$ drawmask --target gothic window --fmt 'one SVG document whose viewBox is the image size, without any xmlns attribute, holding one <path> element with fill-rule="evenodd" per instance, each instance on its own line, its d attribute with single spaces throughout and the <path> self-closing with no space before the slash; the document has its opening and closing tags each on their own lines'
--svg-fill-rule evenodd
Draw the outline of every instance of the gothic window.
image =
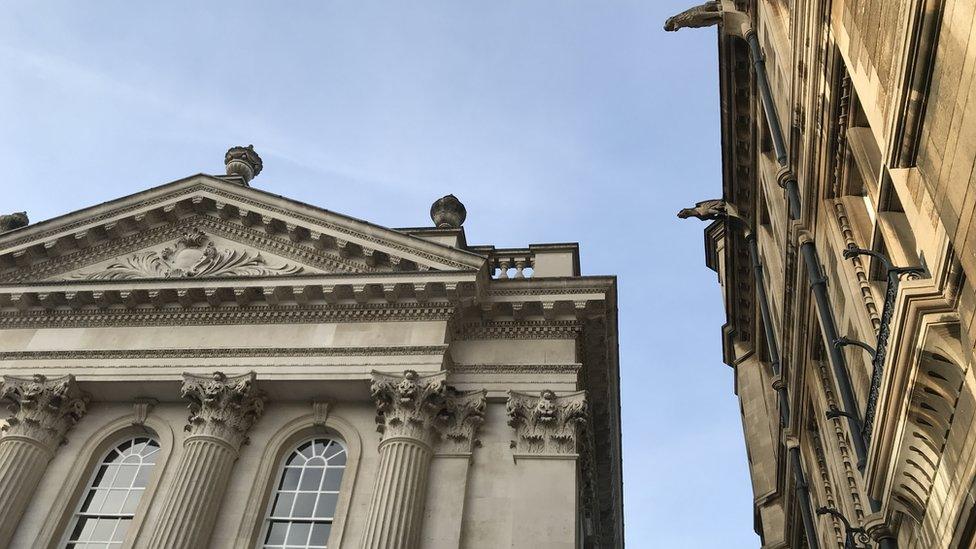
<svg viewBox="0 0 976 549">
<path fill-rule="evenodd" d="M 317 436 L 300 444 L 284 461 L 266 516 L 262 546 L 265 549 L 326 549 L 330 535 L 347 456 L 345 446 L 337 440 Z"/>
<path fill-rule="evenodd" d="M 148 437 L 140 436 L 129 438 L 109 451 L 98 464 L 86 489 L 78 510 L 73 517 L 65 547 L 72 549 L 105 549 L 120 548 L 141 497 L 146 488 L 160 448 L 158 441 Z"/>
</svg>

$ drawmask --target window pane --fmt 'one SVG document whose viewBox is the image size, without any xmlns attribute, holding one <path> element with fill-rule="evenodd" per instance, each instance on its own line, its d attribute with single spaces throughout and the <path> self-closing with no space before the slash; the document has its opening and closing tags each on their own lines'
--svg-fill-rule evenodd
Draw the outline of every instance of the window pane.
<svg viewBox="0 0 976 549">
<path fill-rule="evenodd" d="M 305 491 L 318 491 L 320 487 L 324 469 L 317 467 L 315 468 L 305 468 L 301 479 L 300 490 Z"/>
<path fill-rule="evenodd" d="M 292 523 L 288 533 L 287 540 L 287 545 L 295 545 L 303 547 L 306 546 L 310 530 L 311 524 L 307 523 Z"/>
<path fill-rule="evenodd" d="M 331 530 L 331 524 L 325 523 L 315 523 L 312 527 L 311 537 L 308 543 L 312 546 L 317 546 L 326 547 Z"/>
<path fill-rule="evenodd" d="M 343 468 L 331 467 L 326 470 L 325 479 L 322 487 L 323 491 L 327 491 L 338 492 L 341 483 Z"/>
<path fill-rule="evenodd" d="M 285 537 L 288 527 L 288 522 L 280 522 L 276 521 L 271 523 L 268 533 L 265 540 L 265 544 L 270 545 L 280 545 L 284 543 Z"/>
<path fill-rule="evenodd" d="M 273 509 L 272 516 L 277 517 L 291 517 L 291 509 L 294 499 L 294 494 L 288 493 L 283 493 L 278 496 Z"/>
<path fill-rule="evenodd" d="M 299 493 L 296 497 L 292 515 L 294 517 L 300 517 L 307 518 L 312 516 L 316 501 L 316 494 L 311 494 Z"/>
<path fill-rule="evenodd" d="M 316 510 L 316 518 L 333 518 L 334 513 L 337 503 L 338 494 L 320 494 L 319 499 L 318 506 Z"/>
<path fill-rule="evenodd" d="M 289 467 L 284 470 L 279 488 L 279 490 L 297 490 L 299 479 L 301 475 L 302 468 Z"/>
</svg>

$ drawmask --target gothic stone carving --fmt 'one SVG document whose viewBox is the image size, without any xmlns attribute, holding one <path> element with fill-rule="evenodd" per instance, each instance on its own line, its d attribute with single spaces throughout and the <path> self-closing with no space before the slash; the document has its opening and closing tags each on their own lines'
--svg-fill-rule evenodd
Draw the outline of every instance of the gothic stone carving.
<svg viewBox="0 0 976 549">
<path fill-rule="evenodd" d="M 0 215 L 0 233 L 11 231 L 29 225 L 29 220 L 26 212 L 16 212 L 8 215 Z"/>
<path fill-rule="evenodd" d="M 400 437 L 416 439 L 432 447 L 437 439 L 443 440 L 447 449 L 455 451 L 469 451 L 474 443 L 477 429 L 483 421 L 485 405 L 485 391 L 460 392 L 445 384 L 446 371 L 422 376 L 412 370 L 406 370 L 402 376 L 373 372 L 371 395 L 376 404 L 378 429 L 383 435 L 383 440 Z"/>
<path fill-rule="evenodd" d="M 64 435 L 85 413 L 88 400 L 88 396 L 80 390 L 73 376 L 68 375 L 50 379 L 38 374 L 28 378 L 9 376 L 4 376 L 0 394 L 0 400 L 9 400 L 9 408 L 12 415 L 6 419 L 7 425 L 5 429 L 7 436 L 21 436 L 38 441 L 53 451 L 64 441 Z"/>
<path fill-rule="evenodd" d="M 252 372 L 238 376 L 228 377 L 220 372 L 216 372 L 210 376 L 203 376 L 191 374 L 183 374 L 182 396 L 189 401 L 190 414 L 185 429 L 193 435 L 211 436 L 227 442 L 236 449 L 247 440 L 247 433 L 254 423 L 263 413 L 265 397 L 255 386 L 256 373 Z"/>
<path fill-rule="evenodd" d="M 674 32 L 682 28 L 701 28 L 716 25 L 722 21 L 722 13 L 721 4 L 718 0 L 713 0 L 687 10 L 667 19 L 664 26 L 664 30 L 670 32 Z"/>
<path fill-rule="evenodd" d="M 699 202 L 693 207 L 680 210 L 677 215 L 680 219 L 686 219 L 690 217 L 694 217 L 704 221 L 720 219 L 726 217 L 727 213 L 727 207 L 725 201 L 712 199 Z"/>
<path fill-rule="evenodd" d="M 543 390 L 538 398 L 526 393 L 510 391 L 507 406 L 508 424 L 516 430 L 516 440 L 511 443 L 517 453 L 561 455 L 573 454 L 577 453 L 577 443 L 588 416 L 586 392 L 582 391 L 558 397 L 553 391 Z"/>
<path fill-rule="evenodd" d="M 302 267 L 285 263 L 280 266 L 269 266 L 260 254 L 230 249 L 219 251 L 203 232 L 198 229 L 192 229 L 181 236 L 173 247 L 168 247 L 159 252 L 151 251 L 137 253 L 119 262 L 108 265 L 103 271 L 78 274 L 76 278 L 100 280 L 114 280 L 148 278 L 191 278 L 233 276 L 260 276 L 297 274 L 303 271 Z"/>
</svg>

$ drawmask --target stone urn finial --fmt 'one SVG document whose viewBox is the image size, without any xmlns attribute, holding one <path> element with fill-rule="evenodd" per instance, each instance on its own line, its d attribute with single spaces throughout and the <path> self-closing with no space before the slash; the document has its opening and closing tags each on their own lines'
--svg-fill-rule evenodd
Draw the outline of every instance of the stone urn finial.
<svg viewBox="0 0 976 549">
<path fill-rule="evenodd" d="M 263 167 L 263 163 L 260 157 L 254 150 L 253 145 L 248 145 L 247 147 L 239 146 L 235 146 L 229 149 L 225 155 L 226 174 L 241 177 L 246 185 L 256 176 L 260 173 Z"/>
<path fill-rule="evenodd" d="M 453 195 L 449 194 L 435 201 L 431 207 L 430 215 L 436 227 L 441 228 L 460 228 L 466 218 L 466 210 L 463 204 Z"/>
</svg>

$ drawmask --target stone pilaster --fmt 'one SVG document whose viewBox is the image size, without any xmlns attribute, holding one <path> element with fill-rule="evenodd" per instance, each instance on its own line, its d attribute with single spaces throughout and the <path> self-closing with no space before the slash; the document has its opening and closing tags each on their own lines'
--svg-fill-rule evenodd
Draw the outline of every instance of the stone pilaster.
<svg viewBox="0 0 976 549">
<path fill-rule="evenodd" d="M 475 432 L 483 417 L 485 392 L 459 393 L 445 384 L 446 372 L 422 376 L 408 369 L 401 377 L 373 371 L 371 395 L 377 406 L 379 430 L 383 435 L 379 446 L 380 464 L 369 508 L 363 544 L 364 549 L 412 549 L 419 546 L 430 465 L 435 443 L 442 439 L 457 444 L 473 444 Z"/>
<path fill-rule="evenodd" d="M 229 377 L 219 372 L 210 376 L 184 375 L 182 395 L 189 403 L 190 415 L 185 429 L 189 432 L 174 478 L 174 485 L 166 496 L 161 514 L 148 546 L 160 549 L 194 548 L 207 546 L 219 506 L 225 491 L 241 445 L 247 441 L 247 432 L 263 412 L 264 396 L 255 388 L 255 373 Z"/>
<path fill-rule="evenodd" d="M 588 417 L 586 393 L 580 392 L 559 396 L 547 389 L 536 396 L 510 390 L 507 406 L 509 425 L 515 429 L 515 439 L 512 443 L 516 465 L 515 481 L 508 500 L 512 508 L 512 549 L 535 549 L 540 539 L 546 540 L 548 547 L 579 547 L 577 520 L 580 511 L 577 507 L 580 475 L 580 450 L 585 449 Z M 583 493 L 589 493 L 585 471 L 583 471 Z"/>
<path fill-rule="evenodd" d="M 35 488 L 57 448 L 64 440 L 64 434 L 84 415 L 88 398 L 78 387 L 72 375 L 49 379 L 42 375 L 36 375 L 31 378 L 4 376 L 0 396 L 0 400 L 9 401 L 12 416 L 6 419 L 7 424 L 0 442 L 0 547 L 7 547 Z"/>
</svg>

